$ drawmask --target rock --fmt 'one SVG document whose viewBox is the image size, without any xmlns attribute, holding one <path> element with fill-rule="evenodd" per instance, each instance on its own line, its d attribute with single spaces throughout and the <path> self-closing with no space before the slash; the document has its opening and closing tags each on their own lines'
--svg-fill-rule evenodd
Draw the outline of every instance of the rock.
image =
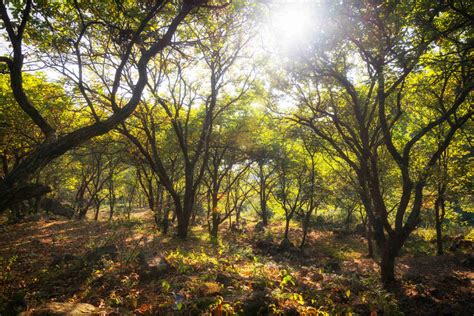
<svg viewBox="0 0 474 316">
<path fill-rule="evenodd" d="M 68 316 L 91 315 L 98 315 L 102 312 L 100 309 L 90 304 L 84 303 L 65 303 L 53 302 L 41 307 L 25 312 L 24 312 L 19 315 L 26 316 L 44 316 L 48 315 L 55 316 Z"/>
<path fill-rule="evenodd" d="M 99 247 L 89 252 L 85 257 L 86 261 L 92 263 L 100 261 L 103 257 L 108 257 L 108 258 L 113 260 L 117 258 L 118 253 L 118 249 L 116 245 L 107 245 L 105 246 Z"/>
<path fill-rule="evenodd" d="M 311 279 L 314 281 L 320 281 L 324 280 L 324 276 L 320 273 L 315 273 L 313 274 Z"/>
<path fill-rule="evenodd" d="M 217 282 L 227 287 L 232 285 L 234 280 L 230 275 L 223 273 L 218 273 L 216 277 L 216 282 Z"/>
<path fill-rule="evenodd" d="M 137 257 L 140 265 L 140 270 L 141 270 L 140 274 L 142 277 L 141 279 L 159 278 L 169 271 L 171 269 L 171 265 L 168 263 L 164 257 L 157 255 L 152 256 L 148 256 L 141 251 Z"/>
<path fill-rule="evenodd" d="M 461 261 L 461 264 L 466 267 L 472 269 L 474 269 L 474 256 L 470 256 L 466 258 Z"/>
<path fill-rule="evenodd" d="M 292 242 L 287 238 L 284 238 L 280 243 L 278 248 L 280 251 L 291 252 L 298 251 L 298 248 L 294 246 Z"/>
<path fill-rule="evenodd" d="M 53 260 L 50 266 L 55 266 L 69 263 L 78 259 L 78 257 L 71 254 L 66 254 L 62 255 L 55 255 L 53 258 Z"/>
<path fill-rule="evenodd" d="M 136 262 L 138 263 L 140 267 L 144 268 L 148 267 L 147 258 L 144 252 L 140 251 L 136 256 Z"/>
<path fill-rule="evenodd" d="M 220 294 L 222 289 L 220 285 L 218 283 L 214 282 L 204 282 L 200 284 L 196 290 L 197 294 L 201 297 L 205 297 L 218 295 Z"/>
<path fill-rule="evenodd" d="M 255 243 L 256 247 L 261 249 L 264 250 L 269 250 L 273 248 L 274 246 L 273 241 L 273 237 L 272 239 L 271 235 L 269 235 L 261 239 L 258 239 Z"/>
<path fill-rule="evenodd" d="M 243 315 L 267 315 L 270 313 L 269 306 L 272 302 L 271 298 L 268 296 L 266 291 L 258 290 L 253 292 L 251 296 L 245 301 L 243 303 Z"/>
<path fill-rule="evenodd" d="M 148 261 L 148 268 L 150 271 L 150 276 L 161 276 L 170 270 L 171 266 L 170 265 L 166 260 L 165 258 L 161 257 L 155 257 Z"/>
<path fill-rule="evenodd" d="M 65 217 L 69 219 L 71 219 L 74 215 L 74 209 L 67 205 L 62 203 L 59 201 L 55 199 L 49 198 L 43 198 L 40 205 L 42 209 L 43 209 L 47 212 L 50 212 L 56 215 L 64 216 Z"/>
<path fill-rule="evenodd" d="M 251 283 L 253 290 L 256 291 L 265 291 L 267 287 L 265 280 L 261 279 L 258 279 Z"/>
<path fill-rule="evenodd" d="M 340 264 L 336 261 L 329 261 L 324 267 L 324 269 L 330 271 L 330 272 L 339 273 L 341 272 L 341 268 Z"/>
<path fill-rule="evenodd" d="M 448 250 L 453 252 L 464 249 L 471 250 L 473 249 L 473 242 L 470 240 L 466 240 L 462 235 L 458 235 L 452 239 L 453 241 L 451 245 Z"/>
<path fill-rule="evenodd" d="M 444 292 L 437 288 L 433 288 L 429 290 L 429 294 L 437 299 L 444 299 L 442 298 L 446 295 L 445 294 Z"/>
</svg>

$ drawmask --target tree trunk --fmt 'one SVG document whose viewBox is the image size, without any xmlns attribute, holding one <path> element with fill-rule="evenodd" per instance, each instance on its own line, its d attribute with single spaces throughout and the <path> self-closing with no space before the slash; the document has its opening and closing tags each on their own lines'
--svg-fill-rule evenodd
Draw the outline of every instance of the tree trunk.
<svg viewBox="0 0 474 316">
<path fill-rule="evenodd" d="M 303 234 L 299 249 L 300 248 L 301 250 L 305 246 L 307 235 L 309 228 L 311 216 L 312 211 L 307 211 L 309 212 L 305 213 L 303 221 Z"/>
<path fill-rule="evenodd" d="M 263 168 L 263 164 L 259 164 L 260 182 L 260 203 L 262 222 L 264 226 L 268 226 L 268 218 L 267 205 L 266 188 L 266 184 L 264 176 Z"/>
<path fill-rule="evenodd" d="M 217 240 L 218 236 L 218 231 L 220 219 L 220 217 L 218 214 L 214 213 L 213 212 L 212 219 L 212 225 L 210 233 L 212 239 Z"/>
<path fill-rule="evenodd" d="M 79 220 L 83 220 L 86 216 L 88 209 L 88 207 L 82 207 L 79 209 L 78 218 Z"/>
<path fill-rule="evenodd" d="M 442 195 L 445 191 L 439 190 L 439 195 L 435 202 L 435 217 L 436 235 L 437 251 L 437 255 L 439 256 L 444 254 L 443 248 L 442 233 L 442 226 L 444 218 L 445 212 L 445 206 L 444 199 Z"/>
<path fill-rule="evenodd" d="M 264 194 L 263 195 L 260 202 L 261 210 L 262 222 L 264 226 L 267 226 L 268 224 L 268 214 L 267 209 L 266 198 Z"/>
<path fill-rule="evenodd" d="M 381 268 L 381 277 L 383 285 L 385 289 L 389 289 L 393 287 L 395 283 L 396 279 L 395 278 L 395 260 L 396 254 L 388 248 L 382 252 L 380 268 Z"/>
<path fill-rule="evenodd" d="M 443 252 L 442 232 L 442 223 L 443 221 L 440 210 L 441 205 L 441 201 L 438 199 L 435 204 L 435 217 L 436 235 L 437 251 L 437 255 L 443 255 L 444 251 Z"/>
<path fill-rule="evenodd" d="M 95 210 L 95 214 L 94 219 L 96 221 L 98 221 L 99 211 L 100 206 L 98 205 L 97 205 Z"/>
<path fill-rule="evenodd" d="M 197 214 L 197 210 L 195 209 L 193 209 L 191 216 L 191 221 L 190 219 L 191 226 L 194 226 L 196 223 Z"/>
<path fill-rule="evenodd" d="M 17 102 L 22 108 L 46 134 L 45 141 L 35 149 L 4 178 L 0 182 L 0 213 L 21 201 L 45 194 L 50 191 L 50 187 L 35 188 L 33 191 L 30 184 L 25 185 L 30 177 L 54 160 L 73 148 L 80 146 L 90 139 L 107 133 L 116 127 L 132 114 L 138 105 L 147 82 L 147 65 L 150 59 L 166 48 L 170 43 L 177 28 L 195 6 L 194 4 L 185 2 L 159 41 L 143 53 L 137 63 L 137 68 L 138 77 L 136 81 L 128 103 L 105 119 L 87 126 L 80 128 L 60 137 L 56 137 L 54 130 L 39 119 L 40 115 L 35 111 L 36 115 L 27 105 L 28 101 L 21 84 L 22 66 L 21 46 L 22 36 L 14 40 L 14 57 L 12 63 L 8 64 L 10 72 L 11 87 Z M 123 62 L 128 62 L 128 59 L 123 59 Z M 20 50 L 16 46 L 19 42 Z"/>
<path fill-rule="evenodd" d="M 285 220 L 286 220 L 285 226 L 285 230 L 284 237 L 286 239 L 288 239 L 289 231 L 289 229 L 290 217 L 287 216 Z"/>
<path fill-rule="evenodd" d="M 442 235 L 442 224 L 440 221 L 436 220 L 436 233 L 437 251 L 437 255 L 440 256 L 444 254 L 443 248 Z"/>
<path fill-rule="evenodd" d="M 346 231 L 349 231 L 351 222 L 352 210 L 353 209 L 349 209 L 347 212 L 347 214 L 345 222 L 345 227 Z"/>
<path fill-rule="evenodd" d="M 157 230 L 162 228 L 163 216 L 163 189 L 161 185 L 159 183 L 157 184 L 156 193 L 154 193 L 153 188 L 150 180 L 150 187 L 149 185 L 150 192 L 148 195 L 148 201 L 149 207 L 152 211 L 154 213 L 155 221 L 157 226 Z"/>
<path fill-rule="evenodd" d="M 109 202 L 109 221 L 112 221 L 114 213 L 115 201 L 115 196 L 113 196 L 111 200 Z"/>
<path fill-rule="evenodd" d="M 178 216 L 178 222 L 177 233 L 178 237 L 182 239 L 186 239 L 187 237 L 188 231 L 189 217 L 184 214 L 181 214 L 181 216 Z"/>
<path fill-rule="evenodd" d="M 235 222 L 236 227 L 239 227 L 240 223 L 240 217 L 241 211 L 241 207 L 239 207 L 236 209 Z"/>
<path fill-rule="evenodd" d="M 168 233 L 169 227 L 169 220 L 168 216 L 169 210 L 170 209 L 166 208 L 163 213 L 163 217 L 161 225 L 162 233 L 164 235 L 166 235 Z"/>
<path fill-rule="evenodd" d="M 374 258 L 374 250 L 372 236 L 372 228 L 369 221 L 368 217 L 367 216 L 366 226 L 366 230 L 368 249 L 368 257 L 370 258 Z"/>
<path fill-rule="evenodd" d="M 193 212 L 195 201 L 196 191 L 192 188 L 193 184 L 193 180 L 187 179 L 187 186 L 184 194 L 182 207 L 180 213 L 179 209 L 181 205 L 178 198 L 173 198 L 176 210 L 178 223 L 178 237 L 182 239 L 186 239 L 189 227 L 191 216 Z"/>
<path fill-rule="evenodd" d="M 304 227 L 303 232 L 303 234 L 301 242 L 299 248 L 302 249 L 304 248 L 306 242 L 307 232 L 307 231 Z"/>
<path fill-rule="evenodd" d="M 168 233 L 169 225 L 169 210 L 171 206 L 170 199 L 169 195 L 165 195 L 163 191 L 162 194 L 161 201 L 162 216 L 163 214 L 161 225 L 162 234 L 165 235 Z M 165 199 L 166 196 L 166 201 Z"/>
<path fill-rule="evenodd" d="M 194 204 L 191 197 L 186 197 L 186 194 L 185 194 L 183 206 L 180 213 L 178 207 L 182 207 L 179 205 L 175 205 L 176 209 L 178 223 L 177 228 L 177 233 L 178 237 L 182 239 L 186 239 L 187 237 L 190 219 L 192 212 L 192 211 Z"/>
<path fill-rule="evenodd" d="M 39 196 L 35 198 L 34 203 L 34 210 L 35 214 L 38 214 L 40 210 L 41 201 L 42 197 L 40 196 Z"/>
<path fill-rule="evenodd" d="M 10 207 L 11 213 L 11 222 L 16 223 L 23 217 L 22 211 L 23 207 L 23 203 L 21 202 Z"/>
<path fill-rule="evenodd" d="M 211 196 L 211 226 L 209 232 L 212 239 L 217 240 L 218 236 L 218 229 L 220 222 L 220 215 L 218 209 L 218 188 L 214 187 Z"/>
</svg>

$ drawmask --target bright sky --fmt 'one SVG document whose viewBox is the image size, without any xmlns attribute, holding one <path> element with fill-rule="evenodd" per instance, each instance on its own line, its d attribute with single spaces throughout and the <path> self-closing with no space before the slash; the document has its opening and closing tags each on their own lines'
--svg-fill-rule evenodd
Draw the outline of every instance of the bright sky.
<svg viewBox="0 0 474 316">
<path fill-rule="evenodd" d="M 261 17 L 258 30 L 260 39 L 260 42 L 249 50 L 256 50 L 258 55 L 271 59 L 270 65 L 277 68 L 282 66 L 285 62 L 301 52 L 310 38 L 321 29 L 322 14 L 320 1 L 316 0 L 270 0 L 261 4 Z M 56 72 L 49 69 L 43 69 L 50 80 L 58 80 L 61 76 Z M 0 37 L 0 54 L 5 54 L 10 51 L 8 44 Z M 285 108 L 291 107 L 292 100 L 288 98 L 285 100 L 279 100 L 286 104 L 280 104 Z"/>
<path fill-rule="evenodd" d="M 271 45 L 281 49 L 294 52 L 301 48 L 310 37 L 318 26 L 320 20 L 318 6 L 318 1 L 296 1 L 275 1 L 270 6 L 269 15 L 265 24 L 270 36 Z"/>
</svg>

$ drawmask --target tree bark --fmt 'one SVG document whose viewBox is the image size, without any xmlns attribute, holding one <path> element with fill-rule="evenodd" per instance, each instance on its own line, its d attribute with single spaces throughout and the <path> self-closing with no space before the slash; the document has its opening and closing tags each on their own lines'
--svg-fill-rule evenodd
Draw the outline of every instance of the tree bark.
<svg viewBox="0 0 474 316">
<path fill-rule="evenodd" d="M 266 187 L 266 183 L 263 168 L 263 164 L 259 163 L 260 183 L 260 203 L 262 222 L 264 226 L 268 226 L 268 217 L 267 204 Z"/>
<path fill-rule="evenodd" d="M 302 238 L 299 249 L 303 249 L 306 243 L 306 240 L 309 228 L 312 211 L 309 211 L 304 214 L 303 225 L 303 234 Z"/>
<path fill-rule="evenodd" d="M 220 221 L 220 217 L 218 214 L 214 213 L 213 212 L 212 219 L 212 224 L 210 234 L 212 239 L 217 240 L 218 238 L 218 232 Z"/>
<path fill-rule="evenodd" d="M 370 258 L 374 258 L 374 250 L 372 236 L 373 235 L 372 228 L 371 226 L 369 217 L 367 216 L 366 222 L 365 225 L 367 238 L 368 252 L 368 257 Z"/>
<path fill-rule="evenodd" d="M 178 237 L 182 239 L 186 239 L 188 234 L 189 218 L 189 216 L 185 216 L 185 214 L 180 214 L 182 215 L 178 215 L 178 222 L 177 233 Z"/>
<path fill-rule="evenodd" d="M 179 201 L 174 201 L 175 203 L 176 213 L 178 221 L 177 234 L 179 238 L 183 239 L 187 238 L 190 220 L 194 206 L 194 199 L 195 193 L 188 190 L 185 192 L 182 205 Z"/>
<path fill-rule="evenodd" d="M 94 219 L 96 221 L 98 221 L 100 206 L 101 205 L 97 205 L 95 210 L 95 214 Z"/>
<path fill-rule="evenodd" d="M 442 226 L 444 218 L 445 212 L 445 206 L 444 199 L 442 196 L 438 196 L 438 197 L 435 203 L 435 220 L 436 232 L 437 254 L 439 256 L 444 254 L 443 245 Z"/>
<path fill-rule="evenodd" d="M 285 229 L 284 238 L 287 239 L 288 239 L 289 231 L 290 218 L 291 219 L 288 215 L 285 220 Z"/>
<path fill-rule="evenodd" d="M 381 268 L 381 278 L 384 288 L 388 289 L 392 288 L 395 284 L 396 281 L 395 276 L 395 260 L 396 254 L 388 247 L 382 252 L 380 268 Z"/>
</svg>

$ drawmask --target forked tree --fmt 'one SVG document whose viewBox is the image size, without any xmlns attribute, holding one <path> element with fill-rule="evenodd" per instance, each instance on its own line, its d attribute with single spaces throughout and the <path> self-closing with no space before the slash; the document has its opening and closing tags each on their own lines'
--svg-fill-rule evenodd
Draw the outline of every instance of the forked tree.
<svg viewBox="0 0 474 316">
<path fill-rule="evenodd" d="M 295 73 L 294 83 L 301 96 L 301 112 L 293 119 L 313 131 L 316 136 L 323 140 L 327 149 L 353 169 L 357 178 L 359 195 L 369 219 L 381 257 L 381 279 L 386 288 L 390 288 L 395 282 L 395 260 L 408 237 L 418 225 L 425 197 L 424 190 L 435 166 L 459 129 L 473 116 L 472 102 L 473 70 L 472 48 L 465 37 L 465 28 L 472 29 L 472 21 L 461 7 L 463 3 L 456 1 L 433 3 L 422 3 L 407 1 L 396 3 L 366 1 L 334 4 L 328 16 L 328 23 L 334 28 L 333 32 L 320 35 L 301 56 L 301 65 L 307 68 Z M 397 171 L 398 182 L 391 199 L 387 199 L 383 189 L 384 160 L 380 159 L 386 152 Z M 434 146 L 426 148 L 435 128 L 445 126 L 444 132 Z M 424 87 L 441 83 L 437 101 L 426 97 L 429 93 Z M 420 119 L 421 112 L 426 119 Z"/>
<path fill-rule="evenodd" d="M 211 7 L 206 0 L 187 0 L 171 5 L 169 0 L 150 1 L 129 8 L 120 2 L 83 3 L 78 1 L 52 4 L 27 0 L 23 3 L 1 1 L 0 6 L 0 15 L 2 26 L 1 36 L 7 40 L 11 47 L 10 55 L 0 56 L 0 64 L 6 64 L 10 78 L 11 86 L 17 104 L 31 119 L 43 134 L 43 142 L 36 147 L 0 181 L 0 212 L 23 200 L 47 193 L 51 189 L 43 184 L 30 184 L 30 178 L 53 160 L 69 150 L 82 144 L 92 138 L 106 133 L 114 128 L 132 114 L 138 105 L 147 81 L 147 65 L 157 54 L 169 46 L 178 27 L 193 9 L 200 7 Z M 38 58 L 45 56 L 43 67 L 57 69 L 68 77 L 78 90 L 82 104 L 87 107 L 91 119 L 82 126 L 66 134 L 58 135 L 55 128 L 38 109 L 25 92 L 23 85 L 23 76 L 28 57 L 25 53 L 26 47 L 33 47 L 40 52 Z M 134 81 L 129 90 L 121 89 L 125 73 L 134 73 Z"/>
</svg>

